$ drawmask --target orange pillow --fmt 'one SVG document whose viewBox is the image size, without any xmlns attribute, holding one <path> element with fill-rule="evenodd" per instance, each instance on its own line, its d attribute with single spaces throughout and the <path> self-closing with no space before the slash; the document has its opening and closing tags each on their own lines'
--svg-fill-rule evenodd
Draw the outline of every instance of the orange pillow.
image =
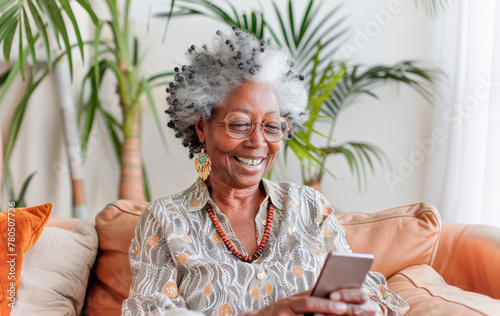
<svg viewBox="0 0 500 316">
<path fill-rule="evenodd" d="M 19 287 L 21 274 L 23 255 L 26 252 L 34 245 L 42 233 L 43 229 L 49 218 L 52 208 L 52 204 L 48 203 L 42 205 L 25 208 L 10 208 L 0 214 L 0 297 L 1 315 L 9 315 L 11 308 L 15 302 L 15 296 Z"/>
</svg>

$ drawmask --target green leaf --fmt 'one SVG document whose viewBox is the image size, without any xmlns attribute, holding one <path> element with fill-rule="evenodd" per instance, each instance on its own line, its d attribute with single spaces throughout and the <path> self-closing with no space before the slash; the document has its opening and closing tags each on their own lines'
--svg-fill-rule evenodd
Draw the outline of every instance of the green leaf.
<svg viewBox="0 0 500 316">
<path fill-rule="evenodd" d="M 170 22 L 173 13 L 173 9 L 175 5 L 175 0 L 171 0 L 170 10 L 167 17 L 167 22 L 165 26 L 165 28 L 163 34 L 162 42 L 164 42 Z"/>
<path fill-rule="evenodd" d="M 73 26 L 74 31 L 77 38 L 77 42 L 79 47 L 82 60 L 84 62 L 84 58 L 83 43 L 77 21 L 69 4 L 68 0 L 59 0 L 59 2 L 69 18 Z M 67 46 L 66 44 L 66 49 L 70 51 L 69 41 Z"/>
<path fill-rule="evenodd" d="M 89 69 L 89 73 L 95 74 L 95 68 L 99 68 L 98 77 L 92 76 L 89 77 L 91 81 L 90 88 L 91 86 L 91 94 L 87 108 L 87 112 L 85 116 L 85 121 L 82 133 L 82 140 L 81 144 L 82 148 L 82 152 L 85 152 L 86 150 L 89 138 L 93 125 L 94 120 L 95 118 L 96 112 L 101 106 L 100 100 L 98 94 L 101 80 L 104 74 L 107 69 L 107 60 L 102 60 L 95 64 Z"/>
<path fill-rule="evenodd" d="M 11 178 L 9 166 L 14 147 L 17 142 L 17 138 L 21 127 L 23 122 L 24 115 L 26 111 L 28 105 L 28 101 L 32 94 L 38 86 L 43 79 L 47 76 L 48 72 L 49 71 L 45 70 L 38 80 L 34 80 L 31 75 L 28 80 L 28 86 L 19 104 L 17 105 L 13 115 L 7 136 L 7 141 L 5 146 L 4 161 L 4 176 L 6 180 L 6 183 L 12 183 Z M 11 187 L 10 192 L 13 197 L 13 191 Z"/>
<path fill-rule="evenodd" d="M 451 1 L 447 0 L 415 0 L 415 4 L 418 9 L 420 6 L 424 8 L 426 12 L 429 17 L 434 18 L 445 11 L 447 6 L 449 6 L 449 5 Z"/>
<path fill-rule="evenodd" d="M 81 144 L 82 148 L 82 152 L 86 151 L 89 138 L 92 128 L 95 117 L 95 113 L 97 108 L 99 108 L 100 104 L 98 97 L 96 96 L 94 92 L 92 92 L 92 94 L 88 104 L 86 113 L 85 120 L 84 128 L 82 134 L 82 140 Z"/>
<path fill-rule="evenodd" d="M 94 82 L 94 88 L 99 87 L 100 83 L 100 67 L 101 63 L 97 60 L 99 60 L 99 55 L 98 51 L 100 35 L 103 28 L 104 24 L 101 24 L 96 27 L 94 35 L 94 60 L 93 64 L 94 74 L 94 79 L 93 84 Z"/>
<path fill-rule="evenodd" d="M 352 175 L 357 177 L 358 183 L 358 188 L 360 191 L 363 183 L 361 179 L 362 176 L 366 184 L 366 164 L 368 164 L 373 173 L 375 169 L 372 159 L 372 157 L 377 159 L 382 167 L 386 166 L 390 166 L 390 162 L 381 149 L 371 144 L 355 142 L 348 142 L 334 147 L 321 148 L 321 150 L 328 155 L 337 154 L 343 155 L 347 162 L 351 171 Z"/>
<path fill-rule="evenodd" d="M 263 13 L 260 13 L 260 18 L 261 24 L 259 28 L 259 32 L 257 33 L 259 37 L 260 38 L 264 39 L 264 32 L 266 23 L 264 17 Z"/>
<path fill-rule="evenodd" d="M 25 52 L 23 49 L 23 39 L 22 23 L 20 18 L 19 23 L 19 48 L 18 46 L 19 52 L 19 58 L 18 63 L 21 76 L 23 80 L 25 79 L 24 72 L 24 68 Z"/>
<path fill-rule="evenodd" d="M 134 37 L 133 55 L 132 64 L 135 66 L 139 65 L 138 64 L 138 41 L 137 37 Z"/>
<path fill-rule="evenodd" d="M 252 20 L 252 24 L 251 31 L 253 34 L 257 34 L 257 16 L 255 12 L 253 10 L 251 14 Z"/>
<path fill-rule="evenodd" d="M 35 171 L 31 173 L 30 174 L 27 178 L 22 185 L 21 190 L 18 197 L 15 199 L 15 203 L 16 207 L 26 207 L 25 196 L 27 189 L 33 177 L 36 173 L 36 171 Z"/>
<path fill-rule="evenodd" d="M 360 143 L 359 144 L 351 143 L 351 145 L 355 147 L 357 150 L 357 152 L 363 155 L 371 170 L 373 174 L 375 171 L 374 165 L 366 149 L 365 148 L 364 144 Z M 361 160 L 361 157 L 360 158 Z"/>
<path fill-rule="evenodd" d="M 73 76 L 73 63 L 71 50 L 71 46 L 69 42 L 69 39 L 64 21 L 59 8 L 54 0 L 46 0 L 39 3 L 46 15 L 52 23 L 48 23 L 53 25 L 54 35 L 58 41 L 59 36 L 61 36 L 65 45 L 66 54 L 67 54 L 70 72 L 71 79 Z"/>
<path fill-rule="evenodd" d="M 30 55 L 31 55 L 33 64 L 33 69 L 34 67 L 33 73 L 37 73 L 36 72 L 37 63 L 33 37 L 29 21 L 25 10 L 22 10 L 24 19 L 24 23 L 26 36 L 27 41 Z"/>
<path fill-rule="evenodd" d="M 231 25 L 234 25 L 235 23 L 234 19 L 226 12 L 218 6 L 216 5 L 211 1 L 202 0 L 202 4 L 203 3 L 212 10 L 220 17 L 225 21 Z"/>
<path fill-rule="evenodd" d="M 356 97 L 363 94 L 378 98 L 371 90 L 379 86 L 388 82 L 403 83 L 407 85 L 421 95 L 426 100 L 430 103 L 432 94 L 431 89 L 437 75 L 432 69 L 426 68 L 417 68 L 413 61 L 404 61 L 391 66 L 377 65 L 367 69 L 359 74 L 360 65 L 354 65 L 348 71 L 348 75 L 340 84 L 336 86 L 331 96 L 339 109 L 343 109 L 352 104 Z"/>
<path fill-rule="evenodd" d="M 236 25 L 241 28 L 241 24 L 238 12 L 237 11 L 235 6 L 231 3 L 229 3 L 231 9 L 234 15 L 236 23 L 237 23 Z"/>
<path fill-rule="evenodd" d="M 33 4 L 32 0 L 28 0 L 27 2 L 30 9 L 30 12 L 33 17 L 34 20 L 37 27 L 37 29 L 43 40 L 46 55 L 48 64 L 51 64 L 51 61 L 50 46 L 46 30 L 47 25 L 44 23 L 39 13 L 37 8 Z"/>
<path fill-rule="evenodd" d="M 10 59 L 11 48 L 15 33 L 18 25 L 18 21 L 10 16 L 10 14 L 13 14 L 15 8 L 11 8 L 9 11 L 0 16 L 0 25 L 3 25 L 0 29 L 0 41 L 3 41 L 3 52 L 5 60 L 9 65 Z"/>
<path fill-rule="evenodd" d="M 311 20 L 309 18 L 310 13 L 313 6 L 314 1 L 312 0 L 310 0 L 306 10 L 303 17 L 298 38 L 301 39 L 302 39 L 309 25 Z"/>
<path fill-rule="evenodd" d="M 304 56 L 308 54 L 304 51 L 309 51 L 317 46 L 318 42 L 324 39 L 325 34 L 330 34 L 345 21 L 345 18 L 340 18 L 337 22 L 332 25 L 328 26 L 326 30 L 321 35 L 317 35 L 321 28 L 327 26 L 329 20 L 332 20 L 332 18 L 340 9 L 343 5 L 338 5 L 328 12 L 321 21 L 315 23 L 316 27 L 310 32 L 301 37 L 307 41 L 303 44 L 302 44 L 300 49 L 296 58 L 302 59 L 305 57 L 298 57 L 300 56 Z M 318 8 L 318 11 L 321 7 L 321 4 Z"/>
<path fill-rule="evenodd" d="M 15 0 L 2 0 L 4 1 L 0 2 L 0 12 L 4 12 L 5 10 L 6 9 L 12 5 L 17 1 Z"/>
<path fill-rule="evenodd" d="M 280 24 L 282 32 L 286 45 L 291 52 L 292 50 L 292 48 L 288 39 L 287 31 L 284 24 L 281 14 L 278 8 L 276 3 L 273 0 L 273 4 L 275 11 L 275 12 Z"/>
<path fill-rule="evenodd" d="M 163 73 L 159 73 L 152 76 L 147 79 L 148 83 L 149 83 L 157 79 L 168 77 L 174 76 L 177 73 L 173 72 L 165 72 Z"/>
<path fill-rule="evenodd" d="M 141 161 L 143 180 L 143 187 L 146 200 L 147 201 L 151 201 L 151 198 L 149 186 L 149 182 L 148 178 L 147 173 L 144 162 L 144 160 L 142 157 Z"/>
<path fill-rule="evenodd" d="M 19 71 L 20 71 L 19 64 L 20 63 L 15 63 L 12 67 L 7 75 L 7 76 L 4 81 L 3 84 L 2 90 L 0 92 L 0 100 L 2 100 L 10 85 Z"/>
<path fill-rule="evenodd" d="M 90 4 L 87 0 L 76 0 L 86 11 L 88 13 L 94 24 L 95 25 L 97 25 L 99 23 L 99 19 L 94 12 Z"/>
<path fill-rule="evenodd" d="M 251 28 L 248 21 L 247 16 L 248 15 L 244 14 L 242 16 L 244 22 L 243 29 L 249 32 L 250 32 L 250 28 Z"/>
<path fill-rule="evenodd" d="M 145 80 L 142 84 L 147 97 L 148 101 L 149 104 L 154 116 L 156 124 L 158 128 L 158 131 L 161 137 L 164 148 L 167 153 L 168 153 L 168 147 L 166 141 L 165 135 L 164 135 L 159 115 L 158 114 L 156 107 L 150 88 Z"/>
<path fill-rule="evenodd" d="M 121 143 L 119 138 L 115 130 L 115 127 L 120 127 L 119 123 L 107 112 L 101 107 L 103 106 L 99 106 L 99 110 L 104 119 L 105 124 L 108 131 L 109 131 L 109 135 L 111 140 L 117 161 L 118 167 L 121 168 Z"/>
<path fill-rule="evenodd" d="M 4 86 L 3 85 L 6 81 L 12 69 L 13 68 L 10 68 L 8 69 L 1 74 L 0 75 L 0 86 Z"/>
<path fill-rule="evenodd" d="M 295 47 L 298 45 L 299 38 L 296 36 L 295 31 L 294 18 L 292 1 L 290 0 L 289 0 L 288 5 L 288 13 L 290 29 L 292 38 L 293 38 Z"/>
<path fill-rule="evenodd" d="M 345 148 L 341 148 L 340 150 L 342 154 L 343 154 L 347 161 L 352 174 L 357 177 L 358 183 L 358 188 L 360 191 L 361 187 L 361 176 L 359 166 L 359 164 L 354 155 L 349 149 Z"/>
</svg>

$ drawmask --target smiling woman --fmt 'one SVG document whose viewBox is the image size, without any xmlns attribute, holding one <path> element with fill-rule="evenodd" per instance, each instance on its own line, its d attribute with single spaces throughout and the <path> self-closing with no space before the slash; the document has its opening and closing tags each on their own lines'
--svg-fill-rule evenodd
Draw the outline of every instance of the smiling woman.
<svg viewBox="0 0 500 316">
<path fill-rule="evenodd" d="M 320 313 L 330 315 L 401 315 L 409 307 L 401 298 L 387 288 L 385 278 L 379 273 L 369 272 L 361 289 L 344 289 L 332 292 L 329 298 L 312 297 L 310 291 L 314 285 L 328 252 L 352 252 L 345 239 L 345 231 L 334 215 L 330 204 L 318 191 L 306 186 L 285 182 L 272 182 L 264 179 L 282 145 L 283 139 L 302 129 L 307 116 L 307 95 L 300 75 L 296 74 L 292 60 L 286 52 L 234 27 L 226 32 L 217 31 L 211 46 L 191 46 L 187 52 L 190 64 L 177 69 L 176 81 L 167 87 L 170 121 L 168 125 L 189 149 L 191 157 L 198 153 L 194 163 L 201 178 L 184 192 L 156 200 L 144 208 L 128 252 L 133 276 L 129 298 L 123 302 L 122 315 L 143 315 L 152 312 L 156 315 L 177 315 L 183 310 L 186 314 L 221 315 L 301 315 L 307 313 Z"/>
</svg>

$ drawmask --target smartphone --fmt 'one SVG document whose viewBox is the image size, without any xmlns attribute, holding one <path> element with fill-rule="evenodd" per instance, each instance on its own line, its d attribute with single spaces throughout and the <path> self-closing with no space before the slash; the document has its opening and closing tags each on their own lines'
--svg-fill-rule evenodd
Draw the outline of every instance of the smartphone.
<svg viewBox="0 0 500 316">
<path fill-rule="evenodd" d="M 312 296 L 327 298 L 331 292 L 343 288 L 360 288 L 374 259 L 373 254 L 361 253 L 344 253 L 330 252 L 326 259 L 317 281 L 312 292 Z"/>
</svg>

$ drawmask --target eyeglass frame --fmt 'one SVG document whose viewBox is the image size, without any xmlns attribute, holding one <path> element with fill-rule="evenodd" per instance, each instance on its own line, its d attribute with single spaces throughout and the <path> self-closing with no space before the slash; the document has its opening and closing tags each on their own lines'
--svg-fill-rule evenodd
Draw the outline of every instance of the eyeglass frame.
<svg viewBox="0 0 500 316">
<path fill-rule="evenodd" d="M 256 123 L 254 119 L 249 115 L 245 113 L 234 113 L 234 112 L 226 115 L 224 119 L 212 113 L 211 115 L 215 117 L 225 123 L 225 128 L 226 134 L 230 137 L 234 139 L 243 139 L 247 137 L 252 134 L 254 130 L 256 125 L 261 125 L 261 132 L 263 137 L 267 142 L 272 143 L 276 143 L 283 140 L 291 128 L 289 124 L 288 120 L 282 117 L 270 117 L 266 119 L 261 123 Z M 235 116 L 247 116 L 251 120 L 252 124 L 251 130 L 248 133 L 248 134 L 241 138 L 237 138 L 232 135 L 229 131 L 229 119 Z M 264 127 L 263 129 L 264 124 L 273 119 L 283 119 L 287 125 L 286 131 L 285 131 L 280 139 L 275 141 L 271 141 L 267 139 L 264 133 Z"/>
</svg>

